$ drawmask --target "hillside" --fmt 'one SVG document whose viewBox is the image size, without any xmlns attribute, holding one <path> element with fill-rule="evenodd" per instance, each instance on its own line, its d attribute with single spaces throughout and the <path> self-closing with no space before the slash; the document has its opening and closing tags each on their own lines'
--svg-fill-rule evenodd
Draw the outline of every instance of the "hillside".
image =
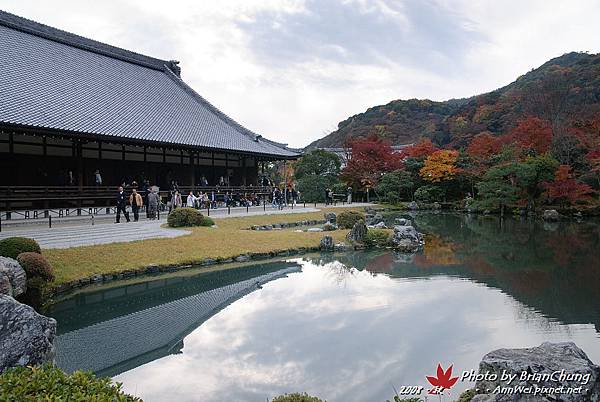
<svg viewBox="0 0 600 402">
<path fill-rule="evenodd" d="M 369 108 L 366 112 L 352 116 L 338 124 L 337 130 L 307 146 L 307 149 L 339 146 L 354 137 L 363 137 L 375 132 L 397 145 L 415 142 L 424 137 L 429 138 L 438 145 L 465 146 L 475 134 L 485 131 L 498 135 L 508 132 L 526 115 L 533 115 L 555 123 L 561 121 L 574 125 L 584 120 L 592 118 L 600 113 L 600 54 L 592 54 L 572 52 L 553 59 L 520 77 L 510 84 L 491 92 L 464 99 L 454 99 L 442 102 L 414 99 L 393 101 L 385 105 Z"/>
</svg>

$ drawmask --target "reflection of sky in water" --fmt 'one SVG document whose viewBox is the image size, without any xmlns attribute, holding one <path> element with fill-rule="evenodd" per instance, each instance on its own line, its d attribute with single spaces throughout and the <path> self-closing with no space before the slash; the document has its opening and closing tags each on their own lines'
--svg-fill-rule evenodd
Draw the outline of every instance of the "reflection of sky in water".
<svg viewBox="0 0 600 402">
<path fill-rule="evenodd" d="M 232 304 L 208 320 L 184 339 L 183 353 L 162 358 L 117 376 L 115 380 L 124 382 L 124 389 L 150 401 L 263 401 L 286 392 L 305 391 L 331 401 L 383 402 L 393 396 L 392 385 L 425 385 L 425 375 L 433 374 L 438 361 L 444 366 L 454 362 L 456 376 L 463 370 L 476 369 L 483 354 L 500 347 L 522 347 L 538 345 L 544 341 L 574 340 L 595 362 L 600 361 L 600 342 L 593 325 L 565 325 L 549 320 L 498 290 L 467 280 L 444 276 L 416 279 L 396 279 L 363 271 L 347 270 L 337 261 L 321 267 L 303 261 L 303 271 L 272 282 Z M 453 396 L 469 384 L 456 383 Z"/>
</svg>

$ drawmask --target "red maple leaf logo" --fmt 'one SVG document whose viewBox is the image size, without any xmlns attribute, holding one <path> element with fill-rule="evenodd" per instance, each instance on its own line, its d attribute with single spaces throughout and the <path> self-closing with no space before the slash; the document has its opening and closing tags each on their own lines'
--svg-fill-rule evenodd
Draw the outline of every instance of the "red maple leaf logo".
<svg viewBox="0 0 600 402">
<path fill-rule="evenodd" d="M 446 372 L 442 367 L 438 362 L 437 371 L 437 377 L 429 376 L 425 376 L 429 382 L 434 388 L 428 391 L 429 394 L 440 394 L 446 389 L 450 389 L 457 381 L 459 377 L 452 377 L 452 373 L 453 365 L 450 365 Z"/>
</svg>

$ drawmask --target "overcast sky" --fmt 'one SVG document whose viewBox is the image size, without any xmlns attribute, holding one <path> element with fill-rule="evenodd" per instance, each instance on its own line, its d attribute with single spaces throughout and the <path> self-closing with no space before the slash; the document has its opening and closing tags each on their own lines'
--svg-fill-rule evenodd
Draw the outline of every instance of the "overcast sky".
<svg viewBox="0 0 600 402">
<path fill-rule="evenodd" d="M 600 52 L 600 1 L 505 0 L 501 1 L 387 0 L 193 0 L 186 1 L 122 0 L 89 1 L 0 0 L 0 9 L 97 40 L 159 58 L 179 60 L 184 80 L 206 98 L 237 121 L 266 137 L 300 147 L 335 129 L 338 122 L 371 106 L 383 104 L 395 99 L 424 98 L 439 100 L 471 96 L 505 85 L 551 58 L 570 51 Z"/>
</svg>

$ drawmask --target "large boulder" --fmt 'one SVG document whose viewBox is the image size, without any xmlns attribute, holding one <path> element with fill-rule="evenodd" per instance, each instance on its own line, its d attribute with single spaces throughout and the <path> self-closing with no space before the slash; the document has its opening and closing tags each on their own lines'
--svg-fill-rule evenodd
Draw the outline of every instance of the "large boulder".
<svg viewBox="0 0 600 402">
<path fill-rule="evenodd" d="M 397 225 L 404 226 L 412 226 L 412 223 L 410 219 L 406 218 L 395 218 L 395 223 L 396 221 Z"/>
<path fill-rule="evenodd" d="M 356 222 L 351 230 L 347 235 L 347 239 L 353 242 L 359 243 L 363 243 L 365 235 L 366 235 L 367 231 L 367 227 L 362 219 L 361 219 Z"/>
<path fill-rule="evenodd" d="M 375 215 L 371 216 L 367 216 L 366 224 L 368 225 L 375 226 L 381 223 L 385 224 L 383 216 L 381 213 L 376 213 Z"/>
<path fill-rule="evenodd" d="M 585 401 L 600 401 L 600 368 L 591 362 L 585 353 L 572 342 L 556 343 L 546 342 L 537 347 L 520 349 L 498 349 L 485 355 L 479 365 L 479 374 L 488 376 L 476 382 L 475 389 L 484 393 L 474 396 L 472 402 L 514 401 L 515 396 L 519 396 L 521 401 L 542 402 L 559 400 L 564 402 Z M 500 394 L 492 392 L 499 387 L 512 389 L 517 386 L 537 388 L 539 392 L 535 395 L 513 395 Z M 547 392 L 551 389 L 556 389 L 562 386 L 566 389 L 580 389 L 580 393 L 563 393 L 559 395 Z M 510 384 L 502 377 L 503 373 L 517 376 Z M 497 378 L 491 378 L 494 373 Z"/>
<path fill-rule="evenodd" d="M 554 222 L 559 221 L 561 216 L 560 215 L 556 210 L 544 210 L 542 217 L 544 221 Z"/>
<path fill-rule="evenodd" d="M 17 261 L 11 258 L 5 257 L 0 257 L 0 294 L 5 294 L 9 296 L 16 297 L 26 292 L 26 280 L 27 280 L 25 271 Z"/>
<path fill-rule="evenodd" d="M 323 251 L 333 251 L 334 249 L 334 242 L 332 236 L 322 236 L 320 243 L 320 249 Z"/>
<path fill-rule="evenodd" d="M 394 249 L 401 252 L 408 253 L 413 253 L 419 251 L 422 247 L 424 243 L 423 240 L 423 235 L 416 230 L 413 226 L 407 225 L 394 225 L 394 234 L 392 238 L 392 242 L 394 245 Z"/>
<path fill-rule="evenodd" d="M 56 333 L 56 320 L 39 314 L 31 307 L 18 302 L 10 296 L 0 295 L 0 372 L 15 366 L 39 365 L 48 362 L 53 362 L 55 350 L 53 344 Z"/>
<path fill-rule="evenodd" d="M 407 204 L 407 208 L 411 210 L 418 210 L 419 208 L 418 204 L 415 201 L 411 201 L 411 202 Z"/>
<path fill-rule="evenodd" d="M 330 223 L 332 224 L 336 224 L 337 218 L 337 214 L 333 212 L 326 212 L 324 215 L 325 220 Z"/>
</svg>

